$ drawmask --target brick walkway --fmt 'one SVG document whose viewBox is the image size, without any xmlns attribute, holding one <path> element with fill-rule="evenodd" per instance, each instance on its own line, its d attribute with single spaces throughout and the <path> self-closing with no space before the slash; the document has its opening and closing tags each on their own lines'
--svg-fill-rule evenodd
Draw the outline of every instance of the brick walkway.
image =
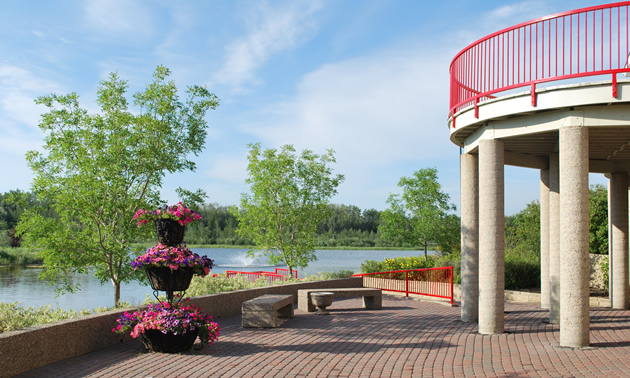
<svg viewBox="0 0 630 378">
<path fill-rule="evenodd" d="M 520 376 L 594 376 L 603 377 L 630 376 L 630 312 L 596 307 L 591 312 L 591 347 L 578 349 L 560 347 L 558 326 L 545 323 L 547 312 L 532 304 L 506 304 L 505 334 L 486 336 L 476 334 L 476 325 L 459 321 L 460 308 L 384 295 L 382 311 L 359 310 L 360 299 L 338 300 L 330 307 L 332 316 L 318 316 L 297 310 L 294 317 L 276 329 L 241 329 L 239 316 L 216 319 L 222 328 L 219 342 L 195 352 L 173 355 L 144 352 L 138 340 L 45 366 L 22 375 L 26 377 L 58 376 L 63 377 L 87 376 L 98 377 L 205 377 L 212 376 L 241 377 L 311 377 L 334 376 L 356 377 L 487 376 L 493 377 Z"/>
</svg>

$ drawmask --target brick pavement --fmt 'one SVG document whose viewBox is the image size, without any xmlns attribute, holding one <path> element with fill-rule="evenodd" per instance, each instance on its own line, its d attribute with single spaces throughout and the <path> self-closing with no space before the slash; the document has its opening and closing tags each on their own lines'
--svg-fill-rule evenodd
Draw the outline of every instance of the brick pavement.
<svg viewBox="0 0 630 378">
<path fill-rule="evenodd" d="M 338 300 L 330 308 L 331 316 L 319 316 L 296 310 L 295 318 L 289 319 L 277 329 L 242 329 L 239 316 L 216 319 L 222 328 L 218 342 L 199 351 L 174 355 L 144 352 L 138 340 L 45 366 L 22 375 L 26 377 L 58 376 L 63 377 L 89 376 L 94 377 L 275 377 L 319 377 L 323 376 L 374 377 L 487 376 L 491 377 L 534 376 L 550 377 L 595 376 L 630 376 L 630 311 L 595 308 L 591 310 L 591 347 L 577 349 L 560 347 L 558 326 L 546 323 L 547 312 L 532 304 L 505 304 L 505 333 L 500 335 L 478 335 L 475 324 L 464 323 L 459 320 L 460 308 L 384 295 L 382 311 L 360 310 L 360 299 Z"/>
</svg>

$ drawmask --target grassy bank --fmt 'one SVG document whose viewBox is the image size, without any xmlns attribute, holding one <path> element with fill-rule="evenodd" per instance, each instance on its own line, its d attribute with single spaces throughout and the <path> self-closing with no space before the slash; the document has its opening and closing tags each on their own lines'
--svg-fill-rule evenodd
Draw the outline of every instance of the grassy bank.
<svg viewBox="0 0 630 378">
<path fill-rule="evenodd" d="M 20 265 L 24 266 L 29 265 L 39 265 L 43 263 L 43 259 L 39 255 L 39 251 L 25 248 L 2 248 L 0 251 L 0 266 Z"/>
</svg>

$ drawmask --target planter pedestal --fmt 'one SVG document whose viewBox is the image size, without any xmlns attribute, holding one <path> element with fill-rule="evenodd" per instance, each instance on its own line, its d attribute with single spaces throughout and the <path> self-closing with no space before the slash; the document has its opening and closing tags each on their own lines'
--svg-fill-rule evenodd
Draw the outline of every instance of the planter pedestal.
<svg viewBox="0 0 630 378">
<path fill-rule="evenodd" d="M 142 342 L 146 349 L 154 352 L 169 353 L 178 353 L 187 351 L 191 349 L 198 335 L 198 330 L 189 331 L 183 334 L 179 334 L 175 335 L 171 333 L 167 333 L 165 334 L 158 330 L 150 329 L 141 334 Z"/>
</svg>

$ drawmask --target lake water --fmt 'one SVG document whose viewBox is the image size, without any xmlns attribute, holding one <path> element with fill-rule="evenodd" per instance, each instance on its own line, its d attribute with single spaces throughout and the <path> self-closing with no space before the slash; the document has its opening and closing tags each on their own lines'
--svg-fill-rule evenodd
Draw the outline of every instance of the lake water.
<svg viewBox="0 0 630 378">
<path fill-rule="evenodd" d="M 113 306 L 113 287 L 108 283 L 101 285 L 97 279 L 90 275 L 81 275 L 75 279 L 81 284 L 81 290 L 74 294 L 67 294 L 57 297 L 55 291 L 47 281 L 42 281 L 37 278 L 41 272 L 40 268 L 0 267 L 0 302 L 19 302 L 23 305 L 34 307 L 48 304 L 68 310 L 92 309 L 98 307 Z M 302 270 L 298 268 L 298 277 L 320 273 L 344 270 L 350 270 L 360 274 L 360 264 L 366 260 L 374 260 L 381 261 L 386 258 L 392 258 L 402 256 L 417 256 L 424 252 L 416 251 L 383 251 L 361 250 L 316 250 L 318 260 L 310 263 L 308 267 Z M 274 271 L 275 267 L 271 266 L 265 258 L 252 259 L 248 257 L 246 249 L 197 248 L 192 250 L 201 255 L 205 255 L 214 260 L 214 266 L 212 270 L 214 274 L 222 273 L 226 270 L 249 271 Z M 137 282 L 128 283 L 121 287 L 121 300 L 133 304 L 142 303 L 147 295 L 152 295 L 152 289 L 147 285 L 143 285 Z"/>
</svg>

